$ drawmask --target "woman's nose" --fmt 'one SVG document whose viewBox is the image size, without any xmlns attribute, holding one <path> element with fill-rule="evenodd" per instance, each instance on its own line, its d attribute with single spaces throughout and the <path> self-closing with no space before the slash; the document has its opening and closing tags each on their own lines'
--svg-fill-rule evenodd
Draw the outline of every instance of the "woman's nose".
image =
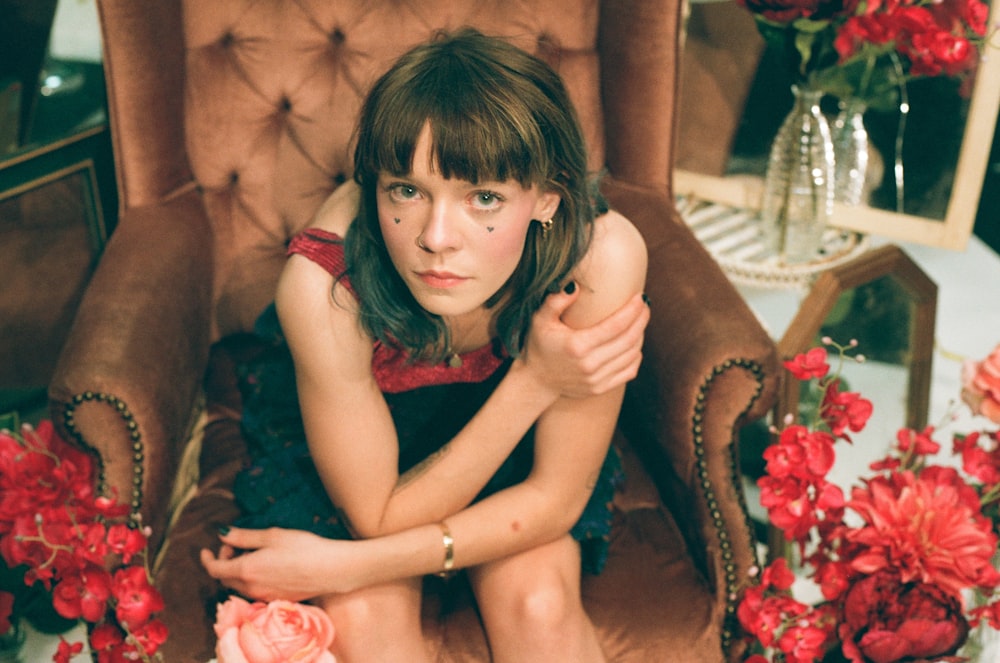
<svg viewBox="0 0 1000 663">
<path fill-rule="evenodd" d="M 447 206 L 443 204 L 436 204 L 432 206 L 430 214 L 417 241 L 419 247 L 430 252 L 437 253 L 455 249 L 460 246 L 460 236 L 457 228 L 454 223 L 450 220 Z"/>
</svg>

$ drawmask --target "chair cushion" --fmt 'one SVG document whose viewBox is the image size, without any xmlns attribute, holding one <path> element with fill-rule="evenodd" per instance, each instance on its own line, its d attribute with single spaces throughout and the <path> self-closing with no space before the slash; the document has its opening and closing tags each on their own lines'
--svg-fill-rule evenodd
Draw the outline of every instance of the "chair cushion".
<svg viewBox="0 0 1000 663">
<path fill-rule="evenodd" d="M 615 439 L 622 450 L 626 474 L 625 486 L 615 500 L 616 512 L 609 560 L 601 576 L 584 575 L 582 588 L 586 608 L 595 624 L 609 660 L 617 662 L 657 662 L 721 661 L 720 636 L 712 610 L 713 596 L 703 577 L 695 570 L 681 535 L 640 463 L 620 436 Z M 167 603 L 164 618 L 172 634 L 164 649 L 166 661 L 202 663 L 213 656 L 215 639 L 211 629 L 215 604 L 223 595 L 223 588 L 207 576 L 197 560 L 200 548 L 217 546 L 216 525 L 231 523 L 238 513 L 232 499 L 231 484 L 247 452 L 240 430 L 240 407 L 235 375 L 235 364 L 257 350 L 246 338 L 232 338 L 214 346 L 206 384 L 207 405 L 200 429 L 200 480 L 194 496 L 185 503 L 172 528 L 157 565 L 157 582 Z M 431 577 L 425 583 L 424 628 L 437 653 L 438 662 L 489 661 L 489 651 L 468 582 L 460 575 L 447 583 Z"/>
</svg>

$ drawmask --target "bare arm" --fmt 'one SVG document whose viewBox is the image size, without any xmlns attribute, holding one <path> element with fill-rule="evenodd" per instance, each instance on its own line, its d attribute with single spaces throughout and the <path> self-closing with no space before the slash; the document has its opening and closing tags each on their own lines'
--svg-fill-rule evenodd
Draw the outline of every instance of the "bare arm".
<svg viewBox="0 0 1000 663">
<path fill-rule="evenodd" d="M 473 566 L 526 550 L 564 535 L 578 518 L 586 504 L 607 450 L 618 414 L 623 387 L 586 399 L 559 398 L 537 419 L 535 464 L 528 480 L 446 517 L 455 539 L 455 562 L 458 567 Z M 380 582 L 440 571 L 444 553 L 440 528 L 435 525 L 419 524 L 358 542 L 333 541 L 300 532 L 276 529 L 259 532 L 235 530 L 223 538 L 225 545 L 218 558 L 205 551 L 202 558 L 209 573 L 234 588 L 260 598 L 284 597 L 299 600 L 326 593 L 344 592 Z M 635 265 L 635 269 L 603 291 L 607 297 L 590 300 L 591 310 L 577 309 L 579 316 L 600 316 L 617 304 L 615 297 L 623 298 L 642 287 L 645 271 L 645 253 L 640 239 L 618 247 L 624 254 L 614 252 L 584 267 L 580 283 L 600 283 L 593 279 L 613 268 L 622 274 L 623 265 Z M 233 547 L 255 552 L 234 557 Z M 445 465 L 444 460 L 433 468 L 437 472 Z"/>
<path fill-rule="evenodd" d="M 389 412 L 370 371 L 371 342 L 358 327 L 354 299 L 339 285 L 331 299 L 332 278 L 311 262 L 293 256 L 280 282 L 278 294 L 279 315 L 295 360 L 301 406 L 311 453 L 330 494 L 361 536 L 375 536 L 442 519 L 467 506 L 539 416 L 561 396 L 586 394 L 607 390 L 607 384 L 622 384 L 634 375 L 640 356 L 639 348 L 648 313 L 636 297 L 601 326 L 575 333 L 560 318 L 579 328 L 605 317 L 615 309 L 595 307 L 592 293 L 552 296 L 533 321 L 530 343 L 481 410 L 458 435 L 433 456 L 402 477 L 397 473 L 398 443 Z M 343 233 L 342 216 L 353 204 L 345 194 L 324 207 L 331 216 L 321 225 Z M 620 216 L 611 221 L 635 232 Z"/>
</svg>

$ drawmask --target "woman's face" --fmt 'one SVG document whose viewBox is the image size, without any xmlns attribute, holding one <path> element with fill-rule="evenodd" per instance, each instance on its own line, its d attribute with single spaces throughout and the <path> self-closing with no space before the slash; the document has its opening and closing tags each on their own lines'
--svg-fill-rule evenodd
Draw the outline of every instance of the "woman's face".
<svg viewBox="0 0 1000 663">
<path fill-rule="evenodd" d="M 444 179 L 432 161 L 430 125 L 425 125 L 414 149 L 412 172 L 401 177 L 381 172 L 377 187 L 377 206 L 380 227 L 392 262 L 418 303 L 429 312 L 451 318 L 476 311 L 503 286 L 519 264 L 532 219 L 547 220 L 555 213 L 560 201 L 558 194 L 540 191 L 536 185 L 526 189 L 516 181 L 472 183 L 458 178 Z"/>
</svg>

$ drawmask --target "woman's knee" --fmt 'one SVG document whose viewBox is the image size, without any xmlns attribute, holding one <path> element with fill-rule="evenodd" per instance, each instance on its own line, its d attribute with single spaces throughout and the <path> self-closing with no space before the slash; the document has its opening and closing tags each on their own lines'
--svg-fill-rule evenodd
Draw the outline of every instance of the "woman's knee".
<svg viewBox="0 0 1000 663">
<path fill-rule="evenodd" d="M 550 630 L 559 629 L 568 623 L 573 623 L 582 613 L 578 589 L 568 585 L 564 579 L 547 574 L 550 578 L 533 583 L 529 583 L 513 596 L 513 614 L 526 623 L 541 629 Z"/>
<path fill-rule="evenodd" d="M 516 579 L 509 578 L 487 596 L 480 597 L 480 605 L 488 604 L 492 623 L 501 630 L 510 629 L 519 633 L 556 634 L 577 623 L 584 614 L 579 594 L 579 586 L 557 570 L 551 569 L 532 573 Z"/>
</svg>

